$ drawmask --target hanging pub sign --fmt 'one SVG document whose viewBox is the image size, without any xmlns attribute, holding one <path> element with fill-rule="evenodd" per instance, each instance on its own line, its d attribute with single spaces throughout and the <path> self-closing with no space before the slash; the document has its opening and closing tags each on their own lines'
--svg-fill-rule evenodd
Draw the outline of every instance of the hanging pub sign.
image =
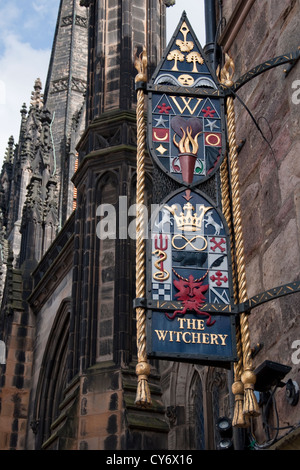
<svg viewBox="0 0 300 470">
<path fill-rule="evenodd" d="M 153 159 L 159 168 L 178 183 L 181 189 L 171 194 L 161 203 L 159 211 L 152 219 L 149 229 L 148 250 L 146 311 L 147 319 L 147 355 L 151 357 L 230 367 L 231 362 L 236 361 L 235 316 L 231 308 L 233 304 L 229 237 L 225 219 L 216 205 L 197 189 L 218 170 L 224 158 L 226 142 L 225 133 L 224 95 L 215 78 L 187 18 L 184 13 L 164 56 L 147 86 L 148 104 L 148 148 Z"/>
<path fill-rule="evenodd" d="M 148 94 L 148 148 L 154 161 L 163 172 L 178 183 L 179 189 L 167 196 L 151 219 L 149 230 L 151 236 L 147 241 L 147 287 L 140 273 L 144 274 L 144 241 L 137 237 L 136 275 L 136 297 L 138 362 L 136 370 L 138 377 L 137 403 L 143 406 L 151 405 L 148 377 L 151 371 L 146 357 L 191 362 L 231 369 L 232 362 L 238 361 L 234 379 L 235 408 L 233 426 L 245 428 L 245 417 L 259 415 L 259 409 L 253 390 L 256 378 L 253 369 L 249 338 L 249 325 L 247 317 L 253 307 L 300 290 L 299 281 L 274 288 L 248 299 L 245 284 L 244 250 L 240 214 L 240 204 L 235 119 L 233 96 L 240 87 L 263 72 L 279 65 L 290 63 L 289 71 L 299 60 L 299 51 L 275 58 L 257 66 L 233 83 L 234 61 L 225 53 L 225 63 L 220 73 L 220 85 L 212 71 L 184 13 L 164 56 L 148 85 L 146 81 L 147 58 L 145 48 L 135 62 L 138 73 L 136 78 L 138 143 L 137 162 L 137 204 L 144 205 L 144 93 Z M 227 132 L 228 138 L 230 170 L 222 168 L 222 188 L 217 188 L 218 178 L 214 181 L 217 194 L 221 190 L 226 220 L 220 206 L 203 192 L 203 183 L 217 173 L 225 155 Z M 231 250 L 235 255 L 238 301 L 234 302 L 231 266 Z M 137 233 L 142 233 L 142 211 L 138 211 Z M 235 245 L 231 247 L 231 238 L 226 221 L 232 225 Z M 228 126 L 226 131 L 224 108 L 225 98 Z M 244 314 L 241 324 L 236 321 L 236 316 Z M 232 214 L 228 214 L 227 203 L 230 199 Z M 240 379 L 245 389 L 241 396 Z M 240 336 L 239 352 L 236 336 Z"/>
<path fill-rule="evenodd" d="M 149 105 L 148 122 L 148 146 L 151 154 L 158 166 L 172 178 L 185 186 L 195 186 L 212 176 L 219 167 L 223 158 L 225 146 L 224 117 L 224 97 L 217 85 L 216 80 L 205 59 L 205 55 L 192 30 L 187 18 L 183 15 L 182 19 L 168 48 L 160 64 L 154 74 L 147 88 Z"/>
<path fill-rule="evenodd" d="M 148 329 L 147 336 L 148 356 L 159 357 L 182 361 L 189 360 L 200 363 L 209 360 L 216 364 L 221 364 L 225 367 L 235 360 L 235 318 L 231 311 L 232 297 L 230 251 L 226 224 L 222 215 L 205 196 L 196 191 L 184 190 L 173 194 L 162 206 L 153 220 L 151 231 L 151 238 L 148 248 L 148 292 L 147 307 Z"/>
</svg>

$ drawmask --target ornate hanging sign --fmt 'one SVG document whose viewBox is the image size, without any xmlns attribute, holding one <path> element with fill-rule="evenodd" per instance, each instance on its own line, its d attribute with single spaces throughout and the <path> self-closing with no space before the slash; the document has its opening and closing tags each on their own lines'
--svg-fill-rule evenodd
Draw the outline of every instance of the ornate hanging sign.
<svg viewBox="0 0 300 470">
<path fill-rule="evenodd" d="M 285 63 L 291 63 L 286 75 L 300 58 L 299 50 L 270 60 L 254 68 L 236 82 L 232 81 L 234 70 L 233 60 L 226 54 L 219 83 L 205 60 L 205 56 L 184 13 L 166 53 L 147 86 L 145 78 L 145 51 L 140 55 L 136 87 L 138 95 L 138 161 L 143 170 L 145 143 L 144 139 L 143 106 L 144 94 L 148 94 L 148 148 L 154 161 L 161 170 L 180 185 L 181 189 L 167 197 L 150 223 L 151 238 L 147 242 L 148 257 L 146 293 L 143 265 L 144 245 L 140 240 L 137 244 L 137 297 L 134 303 L 137 313 L 138 376 L 139 382 L 136 403 L 146 406 L 151 402 L 147 380 L 150 370 L 147 357 L 193 362 L 230 368 L 234 361 L 234 382 L 232 388 L 235 399 L 233 426 L 244 427 L 249 426 L 248 417 L 256 417 L 260 413 L 254 393 L 255 377 L 252 360 L 248 317 L 250 309 L 272 299 L 300 291 L 299 281 L 275 288 L 248 299 L 247 294 L 241 222 L 234 101 L 235 91 L 260 73 Z M 213 201 L 197 190 L 203 182 L 212 177 L 220 169 L 222 212 L 217 201 Z M 235 290 L 231 270 L 231 251 L 235 254 Z M 137 194 L 142 196 L 144 192 L 144 179 L 140 175 Z M 228 132 L 229 159 L 224 158 Z M 225 99 L 228 127 L 226 132 L 224 109 Z"/>
<path fill-rule="evenodd" d="M 181 361 L 190 360 L 200 363 L 209 360 L 215 364 L 221 363 L 225 367 L 235 360 L 235 321 L 231 311 L 232 299 L 230 244 L 225 222 L 222 215 L 205 196 L 196 191 L 184 190 L 173 194 L 161 207 L 154 219 L 151 229 L 151 240 L 148 246 L 148 269 L 149 273 L 147 291 L 150 294 L 147 299 L 148 315 L 148 355 L 152 357 L 157 356 Z"/>
<path fill-rule="evenodd" d="M 163 58 L 156 70 L 147 89 L 148 93 L 148 146 L 153 158 L 160 168 L 179 183 L 188 186 L 194 186 L 211 177 L 221 164 L 224 154 L 225 147 L 224 114 L 224 97 L 215 77 L 206 61 L 204 53 L 185 15 L 183 15 L 173 39 L 169 45 Z"/>
<path fill-rule="evenodd" d="M 225 219 L 216 204 L 195 188 L 215 174 L 223 161 L 226 143 L 225 135 L 224 92 L 207 62 L 203 51 L 184 12 L 169 46 L 147 87 L 148 103 L 148 147 L 153 159 L 160 169 L 179 184 L 181 189 L 167 197 L 154 218 L 149 229 L 151 236 L 147 243 L 147 294 L 144 301 L 147 315 L 147 356 L 183 361 L 188 361 L 228 367 L 236 358 L 235 333 L 235 314 L 232 309 L 233 303 L 229 236 Z"/>
</svg>

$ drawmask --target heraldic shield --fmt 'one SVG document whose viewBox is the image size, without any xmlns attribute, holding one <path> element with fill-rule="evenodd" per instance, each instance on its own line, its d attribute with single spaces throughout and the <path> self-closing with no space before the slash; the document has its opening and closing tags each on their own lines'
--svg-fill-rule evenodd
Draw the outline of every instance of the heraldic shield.
<svg viewBox="0 0 300 470">
<path fill-rule="evenodd" d="M 235 359 L 235 319 L 231 312 L 231 306 L 233 302 L 229 235 L 224 217 L 201 192 L 193 190 L 179 190 L 161 205 L 157 214 L 152 218 L 151 239 L 148 248 L 148 305 L 153 306 L 148 314 L 151 325 L 149 332 L 149 355 L 184 360 L 184 357 L 200 362 L 208 358 L 216 364 L 222 363 L 224 367 Z"/>
<path fill-rule="evenodd" d="M 220 166 L 225 152 L 224 107 L 224 93 L 206 60 L 205 55 L 184 12 L 173 37 L 147 88 L 148 98 L 148 147 L 154 160 L 162 170 L 179 183 L 188 187 L 195 186 L 211 177 Z"/>
</svg>

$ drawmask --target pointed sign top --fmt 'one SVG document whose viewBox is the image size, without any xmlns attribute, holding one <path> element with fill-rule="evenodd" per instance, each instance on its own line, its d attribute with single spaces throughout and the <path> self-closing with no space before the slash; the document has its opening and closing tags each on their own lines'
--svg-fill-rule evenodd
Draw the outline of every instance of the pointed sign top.
<svg viewBox="0 0 300 470">
<path fill-rule="evenodd" d="M 217 89 L 216 79 L 212 71 L 202 48 L 184 11 L 174 34 L 167 47 L 164 55 L 160 63 L 154 73 L 151 80 L 152 84 L 181 86 L 195 88 L 203 87 Z"/>
</svg>

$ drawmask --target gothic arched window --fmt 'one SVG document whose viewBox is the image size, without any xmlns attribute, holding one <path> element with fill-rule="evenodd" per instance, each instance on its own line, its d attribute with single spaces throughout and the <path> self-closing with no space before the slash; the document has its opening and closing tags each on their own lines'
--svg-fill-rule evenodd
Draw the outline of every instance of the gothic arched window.
<svg viewBox="0 0 300 470">
<path fill-rule="evenodd" d="M 65 299 L 57 313 L 45 350 L 43 360 L 41 365 L 36 395 L 34 420 L 31 424 L 33 432 L 36 434 L 36 448 L 40 449 L 42 445 L 51 435 L 51 424 L 58 418 L 60 411 L 60 404 L 62 403 L 67 383 L 67 362 L 69 335 L 69 328 L 71 303 L 69 299 Z"/>
<path fill-rule="evenodd" d="M 194 445 L 191 441 L 191 446 L 197 450 L 205 450 L 205 421 L 204 398 L 202 381 L 199 373 L 195 370 L 191 383 L 190 387 L 189 412 L 189 422 L 194 435 Z"/>
</svg>

